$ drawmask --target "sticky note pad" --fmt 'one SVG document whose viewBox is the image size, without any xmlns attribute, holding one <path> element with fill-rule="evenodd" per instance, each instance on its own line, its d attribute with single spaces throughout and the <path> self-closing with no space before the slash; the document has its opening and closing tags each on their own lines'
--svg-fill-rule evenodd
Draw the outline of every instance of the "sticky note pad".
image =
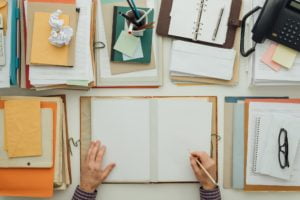
<svg viewBox="0 0 300 200">
<path fill-rule="evenodd" d="M 31 64 L 44 65 L 65 66 L 69 66 L 69 46 L 57 47 L 51 44 L 48 40 L 50 36 L 51 30 L 49 23 L 50 13 L 42 12 L 36 12 L 34 15 L 33 31 L 32 36 L 32 44 L 30 62 Z M 69 25 L 69 15 L 61 15 L 60 18 L 64 20 L 64 25 Z"/>
<path fill-rule="evenodd" d="M 140 39 L 132 35 L 125 31 L 122 31 L 117 41 L 114 46 L 114 49 L 130 57 L 134 57 L 134 56 L 136 53 L 140 40 Z"/>
<path fill-rule="evenodd" d="M 282 45 L 278 45 L 272 58 L 273 61 L 287 68 L 291 68 L 293 65 L 296 58 L 298 52 L 297 51 L 290 48 L 286 47 Z"/>
<path fill-rule="evenodd" d="M 275 71 L 280 71 L 281 67 L 281 65 L 273 61 L 272 58 L 278 45 L 276 44 L 272 44 L 262 56 L 261 61 L 267 65 L 269 67 Z"/>
<path fill-rule="evenodd" d="M 42 155 L 41 129 L 40 101 L 36 100 L 9 100 L 4 103 L 5 129 L 5 148 L 9 157 L 17 157 L 38 156 Z"/>
</svg>

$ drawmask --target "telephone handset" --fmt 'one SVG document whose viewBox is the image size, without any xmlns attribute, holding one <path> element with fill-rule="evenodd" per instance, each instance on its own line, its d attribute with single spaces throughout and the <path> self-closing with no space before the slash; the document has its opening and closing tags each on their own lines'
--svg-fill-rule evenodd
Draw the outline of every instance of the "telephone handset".
<svg viewBox="0 0 300 200">
<path fill-rule="evenodd" d="M 246 57 L 255 51 L 256 43 L 262 43 L 265 39 L 269 39 L 277 42 L 284 45 L 296 50 L 300 51 L 300 0 L 266 0 L 262 8 L 258 6 L 245 15 L 242 21 L 241 46 L 240 50 L 242 55 Z M 252 30 L 253 35 L 252 39 L 255 43 L 254 47 L 245 52 L 244 47 L 244 40 L 246 20 L 255 13 L 260 10 L 261 10 L 260 14 Z"/>
</svg>

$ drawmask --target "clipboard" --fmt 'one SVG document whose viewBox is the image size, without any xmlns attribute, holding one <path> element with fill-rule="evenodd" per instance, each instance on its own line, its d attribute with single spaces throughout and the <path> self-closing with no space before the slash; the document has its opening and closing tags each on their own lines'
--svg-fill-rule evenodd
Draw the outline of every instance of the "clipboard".
<svg viewBox="0 0 300 200">
<path fill-rule="evenodd" d="M 211 46 L 219 47 L 224 48 L 228 48 L 228 49 L 232 48 L 234 44 L 236 31 L 239 26 L 240 28 L 241 22 L 239 19 L 242 4 L 242 0 L 232 0 L 230 15 L 228 22 L 228 29 L 226 38 L 226 42 L 222 45 L 218 45 L 210 43 L 199 41 L 195 41 L 191 39 L 169 35 L 169 31 L 171 18 L 170 17 L 170 13 L 172 9 L 173 0 L 163 0 L 162 2 L 161 0 L 161 5 L 158 22 L 157 27 L 157 34 L 163 36 L 167 37 L 171 37 L 177 39 L 193 42 Z"/>
<path fill-rule="evenodd" d="M 87 154 L 90 145 L 91 139 L 91 99 L 96 97 L 81 97 L 80 100 L 80 169 L 81 167 L 83 162 Z M 193 97 L 177 97 L 173 96 L 168 97 L 164 97 L 160 96 L 162 97 L 97 97 L 100 98 L 113 98 L 117 99 L 122 98 L 149 99 L 150 98 L 193 98 L 201 100 L 207 100 L 207 101 L 212 103 L 213 108 L 212 109 L 212 118 L 211 151 L 211 157 L 215 162 L 218 170 L 218 142 L 220 138 L 218 134 L 217 119 L 217 97 L 210 96 L 206 97 L 201 97 L 197 96 Z M 218 172 L 217 170 L 216 178 L 218 181 Z M 161 183 L 159 182 L 152 182 L 155 183 Z"/>
</svg>

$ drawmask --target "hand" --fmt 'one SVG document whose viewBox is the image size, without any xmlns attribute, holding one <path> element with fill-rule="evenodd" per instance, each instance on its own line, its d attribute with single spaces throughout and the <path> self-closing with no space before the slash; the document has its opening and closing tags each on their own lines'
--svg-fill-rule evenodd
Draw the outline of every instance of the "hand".
<svg viewBox="0 0 300 200">
<path fill-rule="evenodd" d="M 95 141 L 97 142 L 91 142 L 90 149 L 89 147 L 88 153 L 83 163 L 82 169 L 81 170 L 81 174 L 80 189 L 86 192 L 93 193 L 96 189 L 107 177 L 115 166 L 115 164 L 114 163 L 110 164 L 104 169 L 100 168 L 102 167 L 102 163 L 103 157 L 105 153 L 106 148 L 103 144 L 102 146 L 100 141 Z"/>
<path fill-rule="evenodd" d="M 208 154 L 204 152 L 192 152 L 190 158 L 190 162 L 196 177 L 202 186 L 204 190 L 211 190 L 216 188 L 216 186 L 209 178 L 196 162 L 197 158 L 200 161 L 203 166 L 208 172 L 212 177 L 215 181 L 216 179 L 216 165 L 214 160 L 210 158 Z"/>
</svg>

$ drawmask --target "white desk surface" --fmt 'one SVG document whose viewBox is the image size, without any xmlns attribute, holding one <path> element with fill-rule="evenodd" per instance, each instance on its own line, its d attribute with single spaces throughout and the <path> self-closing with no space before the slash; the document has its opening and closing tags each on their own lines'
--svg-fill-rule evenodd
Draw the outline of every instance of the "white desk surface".
<svg viewBox="0 0 300 200">
<path fill-rule="evenodd" d="M 68 121 L 70 138 L 79 139 L 80 132 L 79 101 L 80 96 L 198 96 L 218 96 L 218 123 L 219 135 L 223 138 L 224 123 L 224 96 L 289 96 L 292 98 L 300 98 L 300 87 L 261 87 L 249 88 L 247 82 L 247 76 L 246 71 L 248 67 L 247 60 L 242 58 L 240 73 L 240 83 L 236 87 L 214 86 L 189 86 L 179 87 L 171 83 L 168 76 L 168 59 L 165 59 L 164 66 L 164 86 L 158 89 L 94 89 L 88 92 L 76 91 L 48 91 L 38 92 L 15 89 L 5 89 L 0 90 L 0 96 L 7 95 L 24 95 L 67 94 Z M 188 200 L 199 200 L 199 184 L 149 184 L 107 185 L 103 184 L 99 189 L 98 199 L 105 200 Z M 226 190 L 222 189 L 223 181 L 223 139 L 219 143 L 219 182 L 221 189 L 223 199 L 228 200 L 266 200 L 299 199 L 300 192 L 246 192 L 234 190 Z M 66 200 L 71 198 L 76 187 L 80 179 L 80 171 L 79 167 L 80 153 L 79 148 L 73 148 L 73 155 L 71 158 L 73 183 L 67 191 L 60 192 L 56 192 L 52 200 Z M 165 47 L 164 51 L 167 52 L 163 55 L 168 55 L 170 44 L 170 39 L 164 39 Z M 0 200 L 29 199 L 31 198 L 18 198 L 0 197 Z M 244 3 L 249 3 L 249 1 L 244 1 Z"/>
</svg>

